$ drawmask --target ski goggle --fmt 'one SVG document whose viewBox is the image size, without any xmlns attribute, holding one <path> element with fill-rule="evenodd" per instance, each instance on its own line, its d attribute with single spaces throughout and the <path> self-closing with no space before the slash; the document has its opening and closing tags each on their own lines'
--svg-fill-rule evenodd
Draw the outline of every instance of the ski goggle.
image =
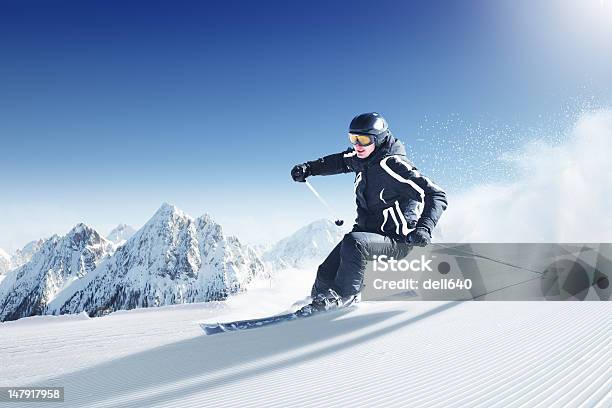
<svg viewBox="0 0 612 408">
<path fill-rule="evenodd" d="M 362 146 L 368 146 L 374 143 L 374 139 L 372 136 L 366 135 L 349 133 L 348 135 L 350 140 L 351 144 L 355 145 L 358 144 Z"/>
</svg>

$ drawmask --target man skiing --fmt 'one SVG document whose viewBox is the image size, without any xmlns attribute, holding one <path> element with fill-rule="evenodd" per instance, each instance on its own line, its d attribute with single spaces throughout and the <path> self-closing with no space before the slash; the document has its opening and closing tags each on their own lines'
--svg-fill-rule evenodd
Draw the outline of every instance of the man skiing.
<svg viewBox="0 0 612 408">
<path fill-rule="evenodd" d="M 430 243 L 432 232 L 447 204 L 446 194 L 441 188 L 419 172 L 407 158 L 403 144 L 392 135 L 386 121 L 380 114 L 374 112 L 357 115 L 351 122 L 349 128 L 349 140 L 353 146 L 346 151 L 294 166 L 290 173 L 294 181 L 305 182 L 308 176 L 329 175 L 352 172 L 356 173 L 354 185 L 357 207 L 357 218 L 353 228 L 332 251 L 319 267 L 311 293 L 312 303 L 301 309 L 304 314 L 350 304 L 359 300 L 367 260 L 375 253 L 383 252 L 396 258 L 406 257 L 412 245 L 425 246 Z"/>
</svg>

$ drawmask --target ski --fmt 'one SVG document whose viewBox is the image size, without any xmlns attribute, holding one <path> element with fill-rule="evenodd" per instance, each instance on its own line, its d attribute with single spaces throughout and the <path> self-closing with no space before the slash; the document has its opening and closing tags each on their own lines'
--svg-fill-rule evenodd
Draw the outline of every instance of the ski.
<svg viewBox="0 0 612 408">
<path fill-rule="evenodd" d="M 200 325 L 206 335 L 210 335 L 232 331 L 245 330 L 276 324 L 285 321 L 296 320 L 298 317 L 297 313 L 289 313 L 256 319 L 236 321 L 232 322 L 208 324 L 204 323 Z"/>
<path fill-rule="evenodd" d="M 316 315 L 337 311 L 343 311 L 352 309 L 356 303 L 351 303 L 346 305 L 328 310 L 303 312 L 301 309 L 294 312 L 254 319 L 220 323 L 201 323 L 200 326 L 206 335 L 211 335 L 236 331 L 253 329 L 305 318 Z"/>
</svg>

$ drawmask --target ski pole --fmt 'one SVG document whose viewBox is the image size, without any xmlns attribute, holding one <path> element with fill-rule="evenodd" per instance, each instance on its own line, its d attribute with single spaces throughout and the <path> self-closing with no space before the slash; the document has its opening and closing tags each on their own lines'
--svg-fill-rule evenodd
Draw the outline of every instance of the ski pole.
<svg viewBox="0 0 612 408">
<path fill-rule="evenodd" d="M 309 182 L 310 181 L 306 180 L 305 183 L 310 190 L 327 209 L 331 215 L 334 220 L 335 218 L 335 224 L 338 226 L 342 226 L 344 222 L 343 220 L 338 217 L 337 217 L 335 212 L 331 207 L 320 195 Z"/>
<path fill-rule="evenodd" d="M 437 247 L 462 253 L 465 255 L 470 255 L 479 258 L 487 260 L 504 265 L 542 275 L 546 272 L 544 272 L 535 270 L 513 264 L 509 263 L 505 261 L 489 257 L 476 253 L 462 249 L 455 248 L 436 243 L 429 244 Z"/>
</svg>

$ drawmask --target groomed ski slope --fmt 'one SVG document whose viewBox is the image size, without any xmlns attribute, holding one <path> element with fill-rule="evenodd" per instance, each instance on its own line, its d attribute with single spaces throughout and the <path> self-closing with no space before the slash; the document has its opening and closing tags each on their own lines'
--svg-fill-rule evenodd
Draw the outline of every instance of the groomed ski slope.
<svg viewBox="0 0 612 408">
<path fill-rule="evenodd" d="M 198 304 L 128 311 L 90 320 L 85 316 L 30 318 L 0 325 L 0 386 L 44 385 L 65 387 L 65 403 L 56 406 L 111 407 L 287 406 L 516 407 L 612 406 L 611 308 L 609 302 L 476 302 L 453 303 L 433 302 L 364 302 L 351 312 L 337 312 L 260 329 L 204 337 L 196 322 L 252 317 L 281 311 L 276 305 L 264 302 L 272 290 L 260 289 L 226 303 Z M 10 404 L 16 407 L 34 404 Z"/>
</svg>

